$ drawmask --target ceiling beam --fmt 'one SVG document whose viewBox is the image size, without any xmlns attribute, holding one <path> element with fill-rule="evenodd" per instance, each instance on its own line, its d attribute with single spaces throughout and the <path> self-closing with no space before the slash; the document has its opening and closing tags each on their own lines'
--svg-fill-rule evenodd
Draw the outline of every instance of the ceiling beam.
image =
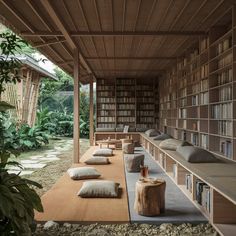
<svg viewBox="0 0 236 236">
<path fill-rule="evenodd" d="M 64 39 L 61 40 L 55 39 L 51 40 L 49 40 L 45 42 L 42 42 L 34 43 L 34 47 L 38 48 L 43 47 L 50 45 L 56 44 L 64 42 L 66 42 L 66 40 Z"/>
<path fill-rule="evenodd" d="M 86 31 L 72 32 L 68 32 L 65 34 L 57 31 L 51 32 L 43 31 L 39 31 L 32 34 L 32 32 L 21 32 L 20 34 L 23 36 L 31 37 L 40 36 L 48 37 L 55 36 L 62 36 L 64 35 L 67 39 L 69 35 L 71 44 L 73 45 L 71 41 L 73 36 L 74 37 L 85 37 L 90 36 L 94 37 L 113 36 L 202 36 L 207 35 L 207 32 L 201 31 Z M 44 0 L 42 1 L 46 1 L 48 0 Z"/>
<path fill-rule="evenodd" d="M 163 70 L 156 70 L 150 69 L 152 70 L 146 69 L 147 70 L 143 69 L 94 69 L 95 72 L 160 72 L 160 73 L 165 71 Z"/>
<path fill-rule="evenodd" d="M 65 38 L 67 42 L 73 50 L 77 50 L 75 49 L 78 48 L 78 47 L 72 38 L 70 34 L 66 28 L 66 27 L 55 11 L 55 9 L 52 5 L 52 3 L 48 0 L 41 0 L 41 2 L 45 9 L 49 14 L 54 22 L 57 26 Z M 81 53 L 81 51 L 80 49 L 79 58 L 81 62 L 90 74 L 92 72 L 90 68 L 84 59 Z"/>
<path fill-rule="evenodd" d="M 89 60 L 175 60 L 178 58 L 174 57 L 87 57 L 84 59 Z"/>
</svg>

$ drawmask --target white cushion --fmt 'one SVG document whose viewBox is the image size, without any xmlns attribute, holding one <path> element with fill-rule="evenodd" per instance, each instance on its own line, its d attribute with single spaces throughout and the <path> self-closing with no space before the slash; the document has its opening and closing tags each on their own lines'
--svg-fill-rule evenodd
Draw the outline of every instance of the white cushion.
<svg viewBox="0 0 236 236">
<path fill-rule="evenodd" d="M 112 156 L 113 154 L 113 150 L 108 148 L 100 148 L 102 149 L 98 149 L 94 151 L 93 156 Z"/>
<path fill-rule="evenodd" d="M 118 197 L 118 193 L 119 187 L 120 184 L 113 181 L 105 180 L 102 180 L 98 181 L 85 181 L 82 186 L 79 192 L 78 191 L 78 196 L 85 198 L 113 198 Z"/>
<path fill-rule="evenodd" d="M 167 140 L 163 140 L 159 145 L 160 148 L 170 150 L 177 151 L 175 150 L 179 147 L 177 146 L 192 146 L 191 144 L 186 141 L 184 141 L 176 139 L 165 139 Z"/>
<path fill-rule="evenodd" d="M 97 157 L 93 157 L 91 158 L 86 160 L 85 163 L 89 165 L 97 165 L 110 164 L 110 162 L 108 158 L 107 157 L 103 157 L 95 156 Z"/>
<path fill-rule="evenodd" d="M 91 179 L 100 177 L 102 175 L 93 167 L 78 167 L 74 168 L 71 168 L 67 170 L 67 172 L 71 178 L 72 179 L 76 180 L 85 179 Z"/>
</svg>

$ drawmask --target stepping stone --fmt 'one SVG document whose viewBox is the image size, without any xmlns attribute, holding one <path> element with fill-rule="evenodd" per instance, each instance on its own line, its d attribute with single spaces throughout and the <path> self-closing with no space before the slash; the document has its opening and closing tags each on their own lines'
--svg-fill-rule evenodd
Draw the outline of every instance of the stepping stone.
<svg viewBox="0 0 236 236">
<path fill-rule="evenodd" d="M 55 155 L 48 154 L 46 157 L 47 158 L 55 158 L 57 156 Z M 41 157 L 41 159 L 42 159 L 42 158 Z"/>
<path fill-rule="evenodd" d="M 30 159 L 34 160 L 38 159 L 42 157 L 42 155 L 38 155 L 36 156 L 31 156 Z"/>
<path fill-rule="evenodd" d="M 23 170 L 24 171 L 10 170 L 9 170 L 8 173 L 11 174 L 17 174 L 18 175 L 20 171 L 20 176 L 25 175 L 29 175 L 33 173 L 34 171 L 25 170 L 27 171 Z"/>
<path fill-rule="evenodd" d="M 35 164 L 39 162 L 38 160 L 21 160 L 20 163 L 23 164 Z"/>
<path fill-rule="evenodd" d="M 56 157 L 44 157 L 39 160 L 41 161 L 53 161 L 60 160 L 60 158 Z"/>
<path fill-rule="evenodd" d="M 23 164 L 21 165 L 25 168 L 32 169 L 40 169 L 45 167 L 47 165 L 45 164 L 37 163 L 35 164 Z"/>
</svg>

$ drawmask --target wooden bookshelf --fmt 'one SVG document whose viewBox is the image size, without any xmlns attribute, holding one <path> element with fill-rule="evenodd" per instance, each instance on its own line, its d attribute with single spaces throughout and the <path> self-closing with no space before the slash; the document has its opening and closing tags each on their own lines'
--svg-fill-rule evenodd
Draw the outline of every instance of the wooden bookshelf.
<svg viewBox="0 0 236 236">
<path fill-rule="evenodd" d="M 184 139 L 197 146 L 204 148 L 221 157 L 236 161 L 236 78 L 236 67 L 235 63 L 236 53 L 236 19 L 233 7 L 209 30 L 209 35 L 200 37 L 193 44 L 177 61 L 167 72 L 165 78 L 160 78 L 160 129 L 164 132 L 166 132 L 179 139 Z M 174 99 L 170 96 L 177 93 L 177 99 L 176 106 L 169 106 L 174 103 Z M 176 113 L 177 110 L 177 117 L 175 117 Z"/>
<path fill-rule="evenodd" d="M 133 131 L 136 128 L 158 128 L 159 106 L 159 101 L 158 84 L 155 79 L 134 79 L 130 78 L 128 79 L 119 78 L 111 80 L 97 79 L 97 128 L 120 128 L 121 131 L 124 125 L 128 125 Z"/>
<path fill-rule="evenodd" d="M 236 184 L 234 176 L 235 170 L 235 163 L 231 164 L 231 162 L 227 161 L 220 163 L 206 163 L 203 165 L 194 163 L 194 164 L 189 163 L 182 158 L 176 151 L 170 151 L 159 148 L 158 142 L 149 137 L 144 134 L 140 134 L 140 142 L 143 147 L 160 166 L 170 178 L 188 198 L 202 213 L 211 223 L 221 236 L 234 236 L 236 231 L 236 201 L 235 188 Z M 221 174 L 219 176 L 219 169 L 221 170 Z"/>
</svg>

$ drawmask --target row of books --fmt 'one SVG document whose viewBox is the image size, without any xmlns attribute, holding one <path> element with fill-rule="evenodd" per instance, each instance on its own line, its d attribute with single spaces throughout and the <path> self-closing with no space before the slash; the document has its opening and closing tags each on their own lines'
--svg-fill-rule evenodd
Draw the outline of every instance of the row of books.
<svg viewBox="0 0 236 236">
<path fill-rule="evenodd" d="M 198 65 L 197 61 L 194 61 L 194 62 L 190 64 L 190 72 L 192 72 L 198 68 Z M 200 72 L 199 75 L 200 77 Z"/>
<path fill-rule="evenodd" d="M 98 112 L 98 116 L 115 116 L 115 111 L 113 110 L 99 110 Z"/>
<path fill-rule="evenodd" d="M 212 105 L 211 108 L 211 117 L 214 119 L 231 119 L 233 114 L 232 113 L 232 108 L 233 104 L 231 103 L 224 103 L 222 104 Z"/>
<path fill-rule="evenodd" d="M 117 91 L 117 97 L 135 97 L 135 91 Z"/>
<path fill-rule="evenodd" d="M 179 118 L 184 119 L 182 118 L 187 118 L 187 109 L 185 108 L 180 108 L 179 111 Z"/>
<path fill-rule="evenodd" d="M 136 89 L 139 90 L 143 91 L 144 90 L 153 90 L 153 85 L 151 84 L 149 85 L 136 85 Z"/>
<path fill-rule="evenodd" d="M 117 126 L 115 124 L 111 124 L 105 123 L 106 124 L 98 123 L 97 126 L 99 128 L 114 128 Z"/>
<path fill-rule="evenodd" d="M 135 117 L 119 117 L 118 116 L 117 121 L 123 123 L 127 122 L 127 123 L 131 122 L 135 122 Z"/>
<path fill-rule="evenodd" d="M 103 97 L 98 97 L 97 100 L 98 103 L 115 103 L 115 98 Z"/>
<path fill-rule="evenodd" d="M 221 135 L 228 136 L 232 136 L 233 130 L 233 125 L 231 121 L 218 121 L 218 134 Z M 214 128 L 215 130 L 215 127 Z"/>
<path fill-rule="evenodd" d="M 117 79 L 116 82 L 116 84 L 120 86 L 121 87 L 120 85 L 135 85 L 135 79 Z"/>
<path fill-rule="evenodd" d="M 100 122 L 115 122 L 116 118 L 115 120 L 115 117 L 110 117 L 104 116 L 106 117 L 101 116 L 103 117 L 97 117 L 97 121 Z"/>
<path fill-rule="evenodd" d="M 229 158 L 232 158 L 232 142 L 229 140 L 221 140 L 220 143 L 220 152 L 225 156 Z"/>
<path fill-rule="evenodd" d="M 137 97 L 137 102 L 144 103 L 154 103 L 154 98 L 152 97 Z"/>
<path fill-rule="evenodd" d="M 139 104 L 139 109 L 142 110 L 154 110 L 155 106 L 154 108 L 154 104 Z"/>
<path fill-rule="evenodd" d="M 180 108 L 181 107 L 187 106 L 187 98 L 181 98 L 179 101 Z"/>
<path fill-rule="evenodd" d="M 201 105 L 205 105 L 209 103 L 209 93 L 207 92 L 203 92 L 205 93 L 201 93 L 200 96 L 200 103 Z"/>
<path fill-rule="evenodd" d="M 233 68 L 229 69 L 223 72 L 218 74 L 217 76 L 218 84 L 219 85 L 225 84 L 231 82 L 233 79 L 233 73 L 232 69 Z"/>
<path fill-rule="evenodd" d="M 177 69 L 180 70 L 184 68 L 187 64 L 188 63 L 187 58 L 183 58 L 182 60 L 177 63 Z"/>
<path fill-rule="evenodd" d="M 221 59 L 218 60 L 218 67 L 219 69 L 230 64 L 231 62 L 232 64 L 233 58 L 233 54 L 231 53 L 227 55 Z"/>
<path fill-rule="evenodd" d="M 138 110 L 137 112 L 137 116 L 154 116 L 154 111 L 145 111 L 141 110 L 143 111 Z"/>
<path fill-rule="evenodd" d="M 192 106 L 195 106 L 199 104 L 199 100 L 198 102 L 199 96 L 197 95 L 193 95 L 192 98 Z"/>
<path fill-rule="evenodd" d="M 108 85 L 109 84 L 111 86 L 115 85 L 111 83 L 116 81 L 114 81 L 101 79 L 99 79 L 98 82 L 98 86 L 104 85 Z"/>
<path fill-rule="evenodd" d="M 117 109 L 120 110 L 130 110 L 130 109 L 134 110 L 136 106 L 134 105 L 136 104 L 118 104 Z"/>
<path fill-rule="evenodd" d="M 118 99 L 117 97 L 117 102 L 120 103 L 135 103 L 135 101 L 136 99 L 132 97 L 119 97 Z"/>
<path fill-rule="evenodd" d="M 208 149 L 208 135 L 206 134 L 201 134 L 200 139 L 202 149 L 203 148 Z"/>
<path fill-rule="evenodd" d="M 202 65 L 201 68 L 201 79 L 202 79 L 208 76 L 209 72 L 209 68 L 208 64 L 204 64 L 206 65 Z"/>
<path fill-rule="evenodd" d="M 97 96 L 100 97 L 115 97 L 115 91 L 109 90 L 111 91 L 97 91 Z"/>
<path fill-rule="evenodd" d="M 187 96 L 187 88 L 182 88 L 184 89 L 180 89 L 179 97 L 180 95 L 180 97 L 184 97 Z"/>
<path fill-rule="evenodd" d="M 200 41 L 200 52 L 202 52 L 208 48 L 209 46 L 209 37 L 207 37 L 203 39 Z"/>
<path fill-rule="evenodd" d="M 187 190 L 191 193 L 192 193 L 192 174 L 188 173 L 189 174 L 185 174 L 185 185 Z"/>
<path fill-rule="evenodd" d="M 205 91 L 208 90 L 209 85 L 208 84 L 208 79 L 203 79 L 203 81 L 202 79 L 200 83 L 201 89 L 201 91 Z"/>
<path fill-rule="evenodd" d="M 116 105 L 114 104 L 99 104 L 98 107 L 99 111 L 100 109 L 105 110 L 115 110 L 116 109 Z"/>
<path fill-rule="evenodd" d="M 219 101 L 224 101 L 231 100 L 232 98 L 232 86 L 229 86 L 225 87 L 221 87 L 219 90 Z"/>
<path fill-rule="evenodd" d="M 184 88 L 187 86 L 187 78 L 181 78 L 179 82 L 179 89 Z"/>
<path fill-rule="evenodd" d="M 198 178 L 196 181 L 196 199 L 199 204 L 202 205 L 202 206 L 206 211 L 210 213 L 211 209 L 210 198 L 210 187 L 206 184 L 200 180 Z"/>
<path fill-rule="evenodd" d="M 97 85 L 97 91 L 106 91 L 115 90 L 115 86 L 113 85 Z"/>
<path fill-rule="evenodd" d="M 190 59 L 191 61 L 195 59 L 197 59 L 195 58 L 199 55 L 199 51 L 200 50 L 196 49 L 191 53 L 190 54 Z"/>
<path fill-rule="evenodd" d="M 119 111 L 118 109 L 117 114 L 119 116 L 132 116 L 132 114 L 134 111 L 132 113 L 132 110 L 121 110 Z"/>
<path fill-rule="evenodd" d="M 199 137 L 197 133 L 191 133 L 190 137 L 191 141 L 192 144 L 198 146 L 199 144 Z"/>
<path fill-rule="evenodd" d="M 154 123 L 154 117 L 138 117 L 137 122 L 142 123 Z"/>
<path fill-rule="evenodd" d="M 232 36 L 230 36 L 230 37 L 221 42 L 217 45 L 217 53 L 218 55 L 222 53 L 232 47 Z"/>
<path fill-rule="evenodd" d="M 146 97 L 150 97 L 153 98 L 154 96 L 154 92 L 152 91 L 137 91 L 136 95 L 137 94 L 136 96 L 138 97 L 142 96 Z"/>
</svg>

